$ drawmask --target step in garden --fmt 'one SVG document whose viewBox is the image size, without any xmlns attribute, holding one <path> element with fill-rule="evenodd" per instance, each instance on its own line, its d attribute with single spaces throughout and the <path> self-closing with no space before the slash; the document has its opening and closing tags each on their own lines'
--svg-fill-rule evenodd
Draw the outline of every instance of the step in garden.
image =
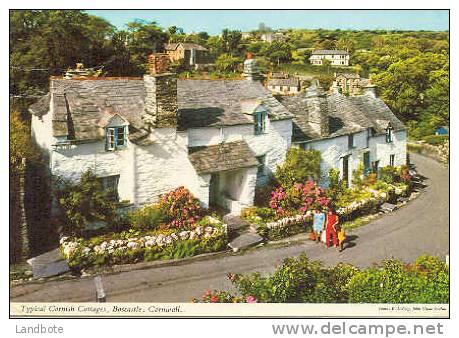
<svg viewBox="0 0 459 338">
<path fill-rule="evenodd" d="M 33 278 L 43 278 L 55 276 L 63 274 L 69 272 L 70 270 L 66 260 L 63 257 L 61 253 L 57 247 L 56 249 L 30 259 L 26 261 L 32 268 Z"/>
<path fill-rule="evenodd" d="M 397 206 L 393 204 L 389 203 L 385 202 L 387 203 L 382 204 L 380 208 L 381 210 L 382 211 L 387 213 L 388 212 L 394 212 L 392 211 L 396 210 Z"/>
<path fill-rule="evenodd" d="M 258 234 L 246 232 L 236 238 L 229 243 L 228 246 L 235 252 L 236 252 L 242 249 L 257 245 L 263 241 L 263 237 L 259 236 Z"/>
</svg>

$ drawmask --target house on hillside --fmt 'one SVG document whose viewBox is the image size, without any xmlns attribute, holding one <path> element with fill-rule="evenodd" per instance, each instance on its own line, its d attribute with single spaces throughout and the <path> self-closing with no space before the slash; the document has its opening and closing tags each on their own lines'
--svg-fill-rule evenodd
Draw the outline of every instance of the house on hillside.
<svg viewBox="0 0 459 338">
<path fill-rule="evenodd" d="M 288 77 L 284 78 L 272 78 L 268 80 L 267 84 L 267 88 L 274 94 L 280 94 L 284 95 L 295 94 L 299 92 L 300 90 L 300 82 L 298 78 L 296 77 Z"/>
<path fill-rule="evenodd" d="M 364 87 L 362 95 L 348 97 L 341 94 L 336 90 L 329 96 L 314 82 L 306 91 L 295 96 L 282 98 L 282 102 L 293 115 L 293 127 L 292 146 L 308 150 L 313 149 L 320 151 L 322 155 L 321 171 L 325 174 L 332 168 L 339 168 L 342 178 L 351 184 L 353 170 L 357 169 L 361 162 L 364 166 L 364 172 L 378 172 L 382 166 L 398 166 L 406 164 L 406 146 L 407 132 L 405 127 L 384 102 L 376 96 L 375 87 Z"/>
<path fill-rule="evenodd" d="M 367 87 L 372 84 L 369 79 L 361 78 L 359 74 L 355 73 L 335 73 L 335 79 L 332 86 L 340 88 L 342 94 L 356 95 L 360 94 L 363 87 Z"/>
<path fill-rule="evenodd" d="M 312 65 L 323 65 L 323 60 L 325 59 L 329 60 L 332 66 L 349 66 L 350 56 L 347 51 L 339 50 L 316 50 L 311 53 L 309 60 Z"/>
<path fill-rule="evenodd" d="M 182 59 L 184 64 L 195 68 L 200 65 L 210 64 L 212 61 L 209 55 L 209 51 L 204 47 L 198 44 L 192 43 L 172 43 L 168 44 L 165 44 L 164 48 L 166 53 L 168 54 L 171 62 L 176 62 Z"/>
<path fill-rule="evenodd" d="M 186 187 L 206 206 L 215 204 L 239 214 L 241 208 L 253 204 L 256 185 L 264 184 L 268 176 L 284 160 L 291 143 L 292 131 L 292 115 L 262 84 L 253 58 L 244 62 L 244 80 L 178 80 L 175 74 L 169 72 L 170 54 L 154 54 L 149 57 L 149 73 L 142 78 L 85 78 L 65 79 L 57 76 L 50 79 L 49 93 L 29 108 L 32 115 L 32 137 L 45 154 L 51 174 L 73 181 L 78 180 L 83 172 L 90 170 L 101 180 L 103 185 L 117 191 L 120 200 L 129 200 L 133 205 L 138 206 L 156 201 L 160 195 L 182 185 Z"/>
<path fill-rule="evenodd" d="M 260 37 L 261 41 L 271 43 L 275 41 L 283 41 L 285 38 L 284 34 L 281 32 L 265 32 L 267 33 L 262 33 Z"/>
</svg>

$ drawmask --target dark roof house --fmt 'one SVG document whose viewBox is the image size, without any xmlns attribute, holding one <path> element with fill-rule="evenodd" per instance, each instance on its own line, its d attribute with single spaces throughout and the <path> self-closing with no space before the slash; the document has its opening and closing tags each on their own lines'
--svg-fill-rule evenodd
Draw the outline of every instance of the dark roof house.
<svg viewBox="0 0 459 338">
<path fill-rule="evenodd" d="M 290 112 L 294 114 L 293 123 L 293 131 L 292 142 L 302 142 L 314 139 L 330 138 L 358 132 L 372 127 L 376 133 L 384 133 L 389 124 L 395 130 L 404 130 L 405 126 L 393 113 L 387 105 L 380 99 L 370 92 L 357 96 L 347 97 L 336 92 L 330 95 L 326 95 L 324 91 L 320 89 L 316 82 L 303 93 L 293 97 L 285 97 L 280 100 Z"/>
</svg>

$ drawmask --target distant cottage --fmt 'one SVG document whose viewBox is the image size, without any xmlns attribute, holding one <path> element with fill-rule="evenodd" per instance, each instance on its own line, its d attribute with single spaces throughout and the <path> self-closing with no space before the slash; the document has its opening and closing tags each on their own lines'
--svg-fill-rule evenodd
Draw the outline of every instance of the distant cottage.
<svg viewBox="0 0 459 338">
<path fill-rule="evenodd" d="M 196 68 L 197 65 L 202 65 L 212 63 L 207 49 L 200 45 L 193 43 L 171 43 L 169 44 L 165 44 L 165 51 L 169 56 L 171 62 L 182 60 L 185 65 Z"/>
<path fill-rule="evenodd" d="M 336 74 L 335 72 L 335 79 L 333 85 L 334 87 L 338 87 L 343 94 L 356 95 L 361 94 L 362 88 L 366 87 L 371 86 L 370 80 L 365 78 L 361 78 L 359 74 L 353 73 L 342 73 Z"/>
<path fill-rule="evenodd" d="M 300 90 L 300 80 L 296 77 L 288 77 L 286 78 L 273 78 L 269 79 L 267 83 L 267 87 L 272 93 L 277 94 L 297 94 Z"/>
<path fill-rule="evenodd" d="M 363 96 L 347 97 L 338 93 L 327 95 L 315 83 L 303 93 L 279 101 L 262 85 L 255 59 L 247 59 L 244 63 L 244 80 L 180 80 L 169 70 L 170 58 L 167 53 L 150 55 L 148 73 L 142 78 L 50 78 L 50 92 L 28 108 L 32 114 L 32 136 L 45 155 L 51 174 L 73 181 L 78 180 L 85 171 L 90 170 L 100 179 L 104 187 L 109 187 L 117 191 L 120 200 L 128 200 L 135 206 L 153 203 L 162 194 L 182 185 L 186 187 L 206 206 L 217 205 L 235 214 L 254 203 L 255 188 L 266 183 L 268 178 L 285 159 L 287 151 L 291 146 L 322 151 L 322 169 L 339 168 L 343 178 L 350 182 L 353 170 L 362 162 L 367 170 L 378 170 L 379 166 L 404 164 L 406 160 L 406 131 L 404 126 L 370 88 Z"/>
<path fill-rule="evenodd" d="M 311 55 L 309 59 L 311 64 L 316 65 L 323 65 L 323 60 L 325 59 L 329 60 L 332 66 L 349 66 L 349 62 L 350 58 L 348 51 L 338 50 L 316 50 L 311 53 Z"/>
</svg>

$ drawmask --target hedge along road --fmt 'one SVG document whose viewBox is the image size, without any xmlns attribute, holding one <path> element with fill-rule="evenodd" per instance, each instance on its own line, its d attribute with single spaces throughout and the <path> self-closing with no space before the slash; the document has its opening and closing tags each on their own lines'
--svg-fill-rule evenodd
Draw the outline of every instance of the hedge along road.
<svg viewBox="0 0 459 338">
<path fill-rule="evenodd" d="M 233 290 L 231 283 L 226 278 L 226 273 L 247 273 L 257 271 L 270 274 L 280 264 L 283 258 L 305 253 L 312 259 L 321 260 L 330 265 L 343 261 L 362 267 L 370 266 L 374 262 L 393 257 L 408 262 L 423 254 L 437 255 L 443 258 L 449 253 L 449 182 L 448 169 L 431 159 L 420 155 L 412 154 L 411 159 L 419 173 L 427 178 L 423 183 L 427 186 L 423 193 L 404 207 L 388 215 L 378 219 L 349 233 L 355 245 L 339 253 L 333 248 L 328 249 L 323 245 L 308 241 L 285 247 L 268 246 L 250 251 L 244 254 L 218 256 L 206 260 L 194 261 L 178 266 L 165 266 L 106 275 L 102 277 L 108 302 L 189 302 L 192 298 L 201 296 L 205 290 L 222 289 Z M 43 283 L 33 283 L 11 287 L 11 302 L 82 302 L 95 300 L 95 290 L 93 278 L 82 278 L 74 280 L 50 281 Z"/>
</svg>

